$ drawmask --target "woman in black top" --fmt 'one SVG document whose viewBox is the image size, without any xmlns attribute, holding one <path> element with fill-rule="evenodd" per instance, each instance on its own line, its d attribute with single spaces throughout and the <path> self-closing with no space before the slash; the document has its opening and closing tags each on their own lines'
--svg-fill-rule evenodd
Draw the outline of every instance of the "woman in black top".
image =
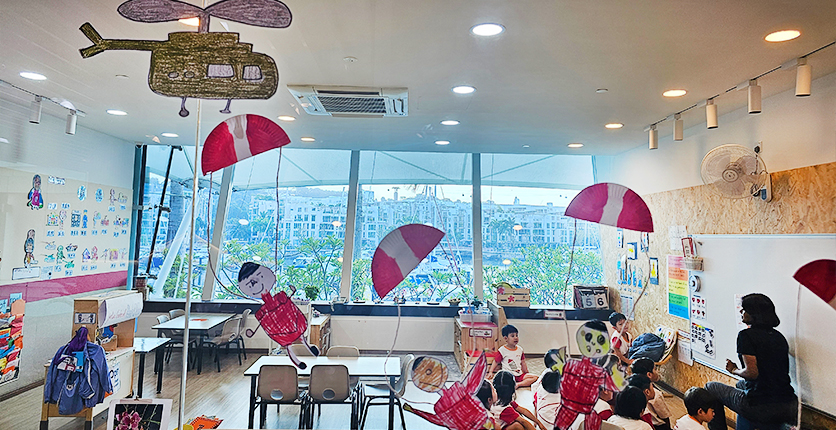
<svg viewBox="0 0 836 430">
<path fill-rule="evenodd" d="M 715 416 L 708 426 L 710 430 L 723 430 L 727 428 L 723 405 L 738 413 L 737 430 L 752 429 L 754 423 L 773 424 L 796 422 L 797 398 L 790 384 L 788 343 L 783 335 L 775 329 L 780 323 L 771 300 L 763 294 L 748 294 L 742 298 L 742 319 L 750 327 L 739 332 L 737 339 L 737 353 L 743 368 L 739 368 L 733 361 L 727 359 L 726 370 L 743 378 L 734 388 L 718 382 L 710 382 L 704 387 L 718 399 Z"/>
</svg>

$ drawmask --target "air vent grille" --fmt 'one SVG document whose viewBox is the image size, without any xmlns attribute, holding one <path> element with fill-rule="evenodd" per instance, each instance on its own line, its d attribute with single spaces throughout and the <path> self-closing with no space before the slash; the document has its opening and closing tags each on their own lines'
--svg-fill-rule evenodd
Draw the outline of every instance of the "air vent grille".
<svg viewBox="0 0 836 430">
<path fill-rule="evenodd" d="M 357 113 L 380 114 L 386 114 L 385 99 L 380 97 L 341 97 L 319 96 L 318 99 L 326 111 L 332 113 Z"/>
</svg>

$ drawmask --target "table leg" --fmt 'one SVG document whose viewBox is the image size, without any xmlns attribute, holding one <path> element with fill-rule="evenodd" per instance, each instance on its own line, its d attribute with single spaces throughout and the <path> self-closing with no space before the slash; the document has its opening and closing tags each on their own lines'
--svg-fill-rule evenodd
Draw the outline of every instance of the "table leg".
<svg viewBox="0 0 836 430">
<path fill-rule="evenodd" d="M 137 398 L 142 398 L 142 394 L 144 378 L 145 363 L 145 359 L 146 353 L 142 352 L 144 353 L 140 353 L 139 362 L 138 382 L 137 393 Z"/>
<path fill-rule="evenodd" d="M 254 424 L 254 418 L 256 399 L 257 375 L 252 375 L 251 378 L 250 396 L 250 400 L 248 428 L 252 429 Z"/>
<path fill-rule="evenodd" d="M 388 430 L 393 430 L 394 422 L 394 413 L 395 399 L 394 392 L 390 389 L 389 398 L 388 423 Z M 395 386 L 395 376 L 390 376 L 389 378 L 390 386 Z"/>
<path fill-rule="evenodd" d="M 158 371 L 157 376 L 157 388 L 156 392 L 157 394 L 161 393 L 162 382 L 163 376 L 163 363 L 164 359 L 165 345 L 163 345 L 155 349 L 156 353 L 155 360 Z"/>
<path fill-rule="evenodd" d="M 198 338 L 198 344 L 196 350 L 197 358 L 196 356 L 197 364 L 197 372 L 198 376 L 201 372 L 202 368 L 202 363 L 203 353 L 202 349 L 203 343 L 203 337 L 202 332 L 201 334 Z"/>
</svg>

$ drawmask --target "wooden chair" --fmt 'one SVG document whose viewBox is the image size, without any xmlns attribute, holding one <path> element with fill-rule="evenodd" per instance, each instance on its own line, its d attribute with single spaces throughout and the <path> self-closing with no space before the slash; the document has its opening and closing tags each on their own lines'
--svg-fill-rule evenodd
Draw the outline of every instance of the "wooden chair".
<svg viewBox="0 0 836 430">
<path fill-rule="evenodd" d="M 363 397 L 360 402 L 362 406 L 360 429 L 364 428 L 368 412 L 369 406 L 388 406 L 390 387 L 386 384 L 374 384 L 372 385 L 363 385 L 362 390 Z M 405 392 L 410 370 L 415 355 L 409 354 L 401 360 L 401 373 L 399 378 L 392 387 L 396 391 L 395 403 L 399 409 L 403 430 L 406 430 L 402 404 L 401 405 L 400 398 Z M 375 402 L 375 400 L 384 400 L 384 402 Z"/>
<path fill-rule="evenodd" d="M 277 407 L 277 413 L 280 413 L 280 404 L 297 404 L 301 406 L 299 417 L 299 428 L 302 428 L 304 419 L 304 392 L 299 390 L 297 370 L 295 366 L 287 365 L 265 365 L 260 368 L 257 386 L 257 394 L 256 405 L 259 409 L 260 415 L 259 428 L 264 428 L 266 421 L 267 406 L 274 403 Z"/>
<path fill-rule="evenodd" d="M 350 429 L 357 429 L 359 420 L 359 406 L 356 401 L 356 392 L 350 388 L 348 368 L 343 365 L 316 365 L 311 368 L 310 383 L 308 390 L 308 411 L 306 415 L 308 428 L 313 428 L 313 409 L 323 404 L 344 404 L 350 402 L 351 408 Z M 318 413 L 321 415 L 321 408 Z"/>
</svg>

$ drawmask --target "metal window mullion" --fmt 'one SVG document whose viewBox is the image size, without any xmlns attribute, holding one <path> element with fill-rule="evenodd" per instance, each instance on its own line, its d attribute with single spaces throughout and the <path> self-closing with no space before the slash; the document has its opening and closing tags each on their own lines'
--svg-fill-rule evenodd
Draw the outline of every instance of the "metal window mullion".
<svg viewBox="0 0 836 430">
<path fill-rule="evenodd" d="M 209 259 L 205 273 L 204 283 L 202 291 L 202 301 L 208 301 L 213 299 L 213 292 L 215 284 L 215 274 L 221 269 L 220 260 L 220 247 L 223 241 L 223 232 L 232 189 L 232 179 L 234 172 L 234 165 L 224 168 L 219 193 L 218 203 L 215 215 L 215 220 L 212 238 L 209 248 L 208 255 Z M 208 195 L 209 207 L 211 207 L 212 194 Z M 207 224 L 211 221 L 207 219 Z"/>
<path fill-rule="evenodd" d="M 343 259 L 340 284 L 340 297 L 350 297 L 352 267 L 354 246 L 359 182 L 360 151 L 354 149 L 351 153 L 348 196 L 347 197 L 347 206 L 344 241 Z"/>
<path fill-rule="evenodd" d="M 474 293 L 479 300 L 484 300 L 483 284 L 482 225 L 481 183 L 481 153 L 472 153 L 472 223 L 473 285 Z"/>
</svg>

